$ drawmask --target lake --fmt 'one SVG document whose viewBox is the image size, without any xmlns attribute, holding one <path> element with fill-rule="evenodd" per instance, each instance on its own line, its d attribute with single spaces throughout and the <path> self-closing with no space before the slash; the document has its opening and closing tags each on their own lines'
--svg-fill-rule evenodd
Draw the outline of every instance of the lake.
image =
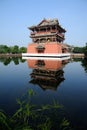
<svg viewBox="0 0 87 130">
<path fill-rule="evenodd" d="M 16 112 L 19 107 L 17 103 L 17 99 L 19 99 L 23 100 L 27 98 L 26 94 L 29 89 L 31 90 L 32 89 L 36 94 L 31 98 L 31 102 L 39 107 L 40 105 L 44 105 L 51 104 L 55 101 L 62 105 L 64 109 L 64 112 L 69 120 L 74 130 L 86 130 L 87 128 L 87 61 L 83 59 L 67 59 L 63 60 L 53 59 L 44 59 L 46 60 L 40 59 L 26 59 L 26 60 L 19 58 L 0 58 L 0 110 L 2 110 L 7 114 L 11 116 L 12 115 Z"/>
</svg>

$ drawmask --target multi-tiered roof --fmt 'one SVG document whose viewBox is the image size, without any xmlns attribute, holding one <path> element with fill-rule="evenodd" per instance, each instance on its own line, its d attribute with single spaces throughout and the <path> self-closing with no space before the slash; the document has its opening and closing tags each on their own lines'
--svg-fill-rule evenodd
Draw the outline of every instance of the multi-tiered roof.
<svg viewBox="0 0 87 130">
<path fill-rule="evenodd" d="M 63 28 L 62 28 L 57 19 L 43 19 L 38 25 L 29 27 L 28 29 L 31 30 L 30 35 L 31 39 L 32 37 L 32 42 L 28 44 L 27 51 L 27 53 L 25 54 L 23 54 L 23 56 L 34 57 L 61 57 L 70 56 L 70 54 L 68 52 L 67 46 L 63 44 L 63 42 L 65 38 L 65 34 L 66 30 Z"/>
<path fill-rule="evenodd" d="M 53 20 L 48 19 L 44 19 L 36 26 L 32 26 L 28 28 L 31 30 L 30 38 L 31 37 L 33 42 L 35 43 L 39 43 L 52 42 L 60 42 L 58 43 L 63 42 L 64 38 L 65 40 L 64 36 L 64 32 L 65 34 L 66 30 L 60 26 L 58 20 L 56 19 L 51 19 Z"/>
</svg>

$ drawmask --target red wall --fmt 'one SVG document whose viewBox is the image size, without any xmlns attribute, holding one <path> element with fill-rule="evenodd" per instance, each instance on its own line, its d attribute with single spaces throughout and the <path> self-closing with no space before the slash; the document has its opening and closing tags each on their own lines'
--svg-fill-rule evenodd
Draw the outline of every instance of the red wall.
<svg viewBox="0 0 87 130">
<path fill-rule="evenodd" d="M 41 68 L 47 70 L 54 70 L 61 69 L 63 66 L 62 61 L 54 60 L 44 60 L 45 65 L 42 67 Z M 33 59 L 34 60 L 28 59 L 30 60 L 27 60 L 28 67 L 34 69 L 35 68 L 39 68 L 36 64 L 37 64 L 37 60 Z"/>
<path fill-rule="evenodd" d="M 45 50 L 44 48 L 44 53 L 62 53 L 62 47 L 60 43 L 58 44 L 59 43 L 49 42 L 51 43 L 46 43 L 44 44 Z M 27 48 L 27 53 L 38 53 L 37 49 L 35 48 L 40 44 L 34 43 L 30 44 L 29 44 Z"/>
</svg>

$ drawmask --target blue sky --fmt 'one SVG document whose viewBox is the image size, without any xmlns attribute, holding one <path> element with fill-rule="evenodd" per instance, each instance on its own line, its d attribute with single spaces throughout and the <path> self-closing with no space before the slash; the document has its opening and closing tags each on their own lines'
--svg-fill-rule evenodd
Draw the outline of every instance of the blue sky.
<svg viewBox="0 0 87 130">
<path fill-rule="evenodd" d="M 67 30 L 66 34 L 65 35 L 65 41 L 63 42 L 76 46 L 85 46 L 85 44 L 87 41 L 87 0 L 0 0 L 0 44 L 5 44 L 9 46 L 17 45 L 20 46 L 27 46 L 29 42 L 30 44 L 31 42 L 31 38 L 30 40 L 29 35 L 30 31 L 26 28 L 33 25 L 37 25 L 39 22 L 45 18 L 51 18 L 49 19 L 58 18 L 60 25 Z"/>
</svg>

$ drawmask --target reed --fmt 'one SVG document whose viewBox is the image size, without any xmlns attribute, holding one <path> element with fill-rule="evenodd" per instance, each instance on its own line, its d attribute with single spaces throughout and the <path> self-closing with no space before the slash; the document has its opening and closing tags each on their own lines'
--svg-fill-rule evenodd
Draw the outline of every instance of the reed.
<svg viewBox="0 0 87 130">
<path fill-rule="evenodd" d="M 53 104 L 49 105 L 51 104 L 45 105 L 41 105 L 39 108 L 37 105 L 33 105 L 31 102 L 32 95 L 33 96 L 37 95 L 36 94 L 31 88 L 27 93 L 26 95 L 27 97 L 22 101 L 19 99 L 17 99 L 17 102 L 19 106 L 19 109 L 13 114 L 14 115 L 10 117 L 5 114 L 3 113 L 5 112 L 0 111 L 0 130 L 71 130 L 70 123 L 65 117 L 63 110 L 63 106 L 59 104 L 59 103 L 54 100 L 53 99 Z"/>
</svg>

